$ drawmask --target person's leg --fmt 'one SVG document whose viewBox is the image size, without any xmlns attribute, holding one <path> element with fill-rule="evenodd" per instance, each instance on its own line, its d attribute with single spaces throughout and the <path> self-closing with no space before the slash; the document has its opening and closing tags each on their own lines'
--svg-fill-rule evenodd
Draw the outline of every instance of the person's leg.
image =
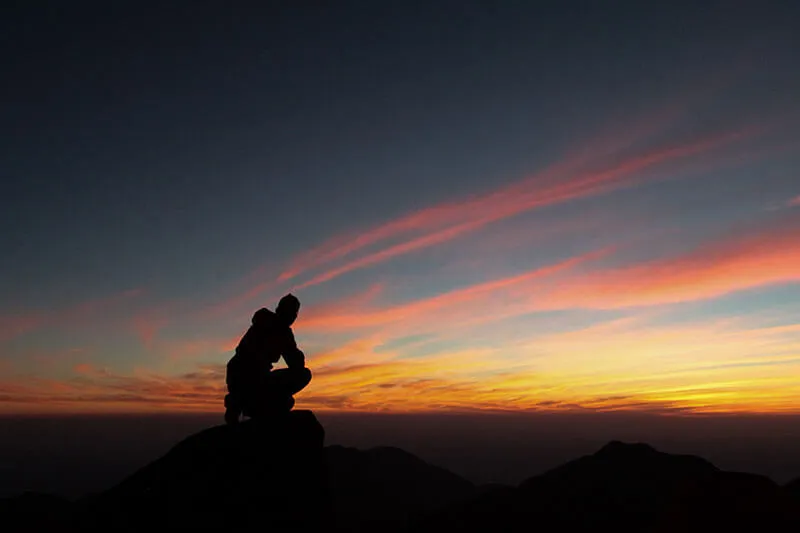
<svg viewBox="0 0 800 533">
<path fill-rule="evenodd" d="M 292 409 L 295 403 L 293 395 L 307 386 L 311 379 L 311 372 L 307 368 L 295 369 L 286 368 L 272 371 L 247 387 L 240 400 L 244 416 L 250 418 L 259 418 L 271 414 L 288 412 Z"/>
<path fill-rule="evenodd" d="M 227 393 L 224 399 L 225 412 L 224 419 L 227 424 L 234 424 L 238 423 L 241 412 L 241 408 L 239 405 L 236 397 L 230 393 Z"/>
<path fill-rule="evenodd" d="M 304 388 L 310 383 L 312 376 L 309 368 L 303 368 L 297 369 L 285 368 L 270 372 L 269 386 L 280 394 L 292 396 Z"/>
<path fill-rule="evenodd" d="M 291 410 L 295 403 L 293 395 L 307 386 L 311 379 L 311 372 L 307 368 L 295 369 L 287 368 L 271 371 L 268 375 L 265 386 L 262 404 L 268 411 L 282 412 Z"/>
<path fill-rule="evenodd" d="M 267 413 L 270 404 L 269 395 L 269 374 L 264 375 L 250 375 L 246 381 L 241 398 L 242 411 L 244 416 L 250 418 L 259 418 L 263 416 Z"/>
<path fill-rule="evenodd" d="M 224 406 L 226 410 L 224 418 L 226 424 L 233 424 L 238 423 L 242 410 L 241 399 L 239 396 L 239 390 L 237 375 L 238 368 L 237 367 L 238 359 L 237 361 L 235 355 L 229 362 L 226 368 L 226 384 L 228 389 L 228 393 L 224 398 Z"/>
</svg>

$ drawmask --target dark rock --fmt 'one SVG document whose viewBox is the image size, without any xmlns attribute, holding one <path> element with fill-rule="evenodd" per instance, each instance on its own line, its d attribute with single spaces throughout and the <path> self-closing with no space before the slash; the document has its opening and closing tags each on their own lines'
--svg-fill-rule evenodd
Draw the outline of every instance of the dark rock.
<svg viewBox="0 0 800 533">
<path fill-rule="evenodd" d="M 491 493 L 497 491 L 512 489 L 513 487 L 509 485 L 497 483 L 489 483 L 487 484 L 480 485 L 475 488 L 475 495 L 478 496 Z"/>
<path fill-rule="evenodd" d="M 61 525 L 69 522 L 72 515 L 73 507 L 72 502 L 54 495 L 31 492 L 27 492 L 20 495 L 8 498 L 0 499 L 0 516 L 2 520 L 0 526 L 5 533 L 12 533 L 34 531 L 57 531 Z"/>
<path fill-rule="evenodd" d="M 281 416 L 260 420 L 248 420 L 237 425 L 213 427 L 185 439 L 164 456 L 140 470 L 113 488 L 91 499 L 81 502 L 81 519 L 77 526 L 82 530 L 134 531 L 155 529 L 210 530 L 230 531 L 261 529 L 271 531 L 312 529 L 329 520 L 329 503 L 324 455 L 324 430 L 311 411 L 292 411 Z"/>
</svg>

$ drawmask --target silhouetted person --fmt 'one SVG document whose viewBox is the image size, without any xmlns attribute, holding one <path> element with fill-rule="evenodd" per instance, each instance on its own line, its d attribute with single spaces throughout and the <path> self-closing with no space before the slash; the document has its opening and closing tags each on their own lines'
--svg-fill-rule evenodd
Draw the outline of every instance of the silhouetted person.
<svg viewBox="0 0 800 533">
<path fill-rule="evenodd" d="M 311 381 L 311 372 L 305 365 L 305 356 L 297 346 L 291 327 L 298 315 L 300 302 L 294 295 L 288 293 L 279 302 L 274 312 L 262 307 L 252 316 L 252 324 L 240 341 L 233 356 L 227 365 L 226 382 L 229 392 L 225 398 L 225 421 L 230 424 L 238 422 L 240 414 L 253 418 L 272 413 L 288 412 L 295 405 L 293 395 L 304 388 Z M 273 365 L 283 356 L 288 368 L 272 371 Z"/>
</svg>

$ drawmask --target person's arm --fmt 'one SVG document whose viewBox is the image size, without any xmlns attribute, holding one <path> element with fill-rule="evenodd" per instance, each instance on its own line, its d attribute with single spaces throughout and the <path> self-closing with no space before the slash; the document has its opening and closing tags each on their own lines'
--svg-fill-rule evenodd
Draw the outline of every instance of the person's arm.
<svg viewBox="0 0 800 533">
<path fill-rule="evenodd" d="M 282 355 L 286 363 L 288 368 L 305 368 L 305 357 L 303 352 L 298 348 L 293 334 L 291 330 L 289 330 L 286 341 L 286 347 Z"/>
</svg>

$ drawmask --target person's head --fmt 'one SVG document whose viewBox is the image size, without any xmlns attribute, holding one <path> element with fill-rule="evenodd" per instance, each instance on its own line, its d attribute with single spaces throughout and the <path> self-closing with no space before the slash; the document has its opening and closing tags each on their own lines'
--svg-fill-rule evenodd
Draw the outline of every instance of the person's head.
<svg viewBox="0 0 800 533">
<path fill-rule="evenodd" d="M 289 325 L 292 325 L 296 319 L 298 315 L 300 307 L 300 303 L 297 297 L 290 293 L 281 298 L 276 308 L 275 312 L 281 319 Z"/>
</svg>

